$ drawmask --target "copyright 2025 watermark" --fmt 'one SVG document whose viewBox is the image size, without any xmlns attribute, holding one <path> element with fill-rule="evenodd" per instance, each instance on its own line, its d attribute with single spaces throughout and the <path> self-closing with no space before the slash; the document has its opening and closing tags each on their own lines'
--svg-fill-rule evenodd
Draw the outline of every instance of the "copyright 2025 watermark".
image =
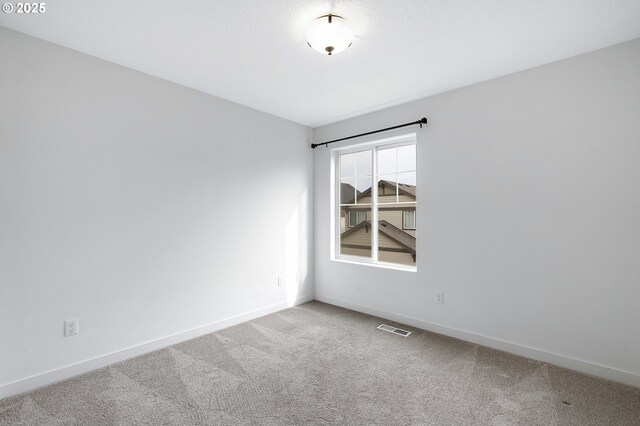
<svg viewBox="0 0 640 426">
<path fill-rule="evenodd" d="M 2 11 L 6 14 L 14 13 L 19 14 L 42 14 L 46 12 L 46 3 L 11 3 L 7 2 L 2 4 Z"/>
</svg>

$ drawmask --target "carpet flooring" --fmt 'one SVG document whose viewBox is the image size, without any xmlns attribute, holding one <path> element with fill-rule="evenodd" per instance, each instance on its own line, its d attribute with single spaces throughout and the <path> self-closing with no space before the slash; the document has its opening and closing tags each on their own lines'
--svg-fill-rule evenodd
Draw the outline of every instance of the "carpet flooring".
<svg viewBox="0 0 640 426">
<path fill-rule="evenodd" d="M 406 338 L 375 329 L 381 319 L 317 302 L 311 302 L 129 360 L 68 380 L 0 401 L 0 425 L 412 425 L 640 425 L 640 389 L 615 383 L 440 335 L 403 326 L 415 333 Z"/>
</svg>

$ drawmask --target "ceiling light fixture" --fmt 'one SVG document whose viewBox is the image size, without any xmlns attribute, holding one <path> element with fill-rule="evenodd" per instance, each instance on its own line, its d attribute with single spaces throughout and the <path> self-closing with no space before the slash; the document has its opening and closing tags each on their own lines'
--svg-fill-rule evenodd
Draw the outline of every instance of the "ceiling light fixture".
<svg viewBox="0 0 640 426">
<path fill-rule="evenodd" d="M 353 39 L 353 32 L 344 19 L 337 15 L 328 14 L 320 17 L 310 23 L 307 32 L 307 44 L 312 48 L 320 53 L 328 55 L 336 54 L 351 46 Z"/>
</svg>

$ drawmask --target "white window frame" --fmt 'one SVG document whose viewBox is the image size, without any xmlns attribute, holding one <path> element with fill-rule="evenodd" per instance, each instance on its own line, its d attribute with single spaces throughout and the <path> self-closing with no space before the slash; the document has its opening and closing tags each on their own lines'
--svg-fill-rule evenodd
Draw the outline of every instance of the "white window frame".
<svg viewBox="0 0 640 426">
<path fill-rule="evenodd" d="M 413 266 L 378 261 L 378 230 L 376 226 L 372 226 L 372 245 L 370 258 L 340 254 L 340 180 L 339 161 L 340 155 L 358 152 L 371 149 L 372 153 L 371 159 L 372 163 L 371 171 L 372 187 L 371 223 L 378 224 L 378 187 L 376 183 L 377 175 L 377 150 L 412 145 L 416 145 L 416 158 L 418 149 L 416 132 L 403 135 L 342 147 L 332 148 L 331 153 L 332 198 L 331 209 L 332 227 L 331 248 L 330 259 L 334 261 L 400 270 L 404 271 L 417 272 L 418 262 Z M 406 203 L 418 210 L 417 196 L 416 203 Z M 416 182 L 418 175 L 417 157 L 416 159 Z M 347 217 L 347 229 L 349 229 L 349 218 Z"/>
</svg>

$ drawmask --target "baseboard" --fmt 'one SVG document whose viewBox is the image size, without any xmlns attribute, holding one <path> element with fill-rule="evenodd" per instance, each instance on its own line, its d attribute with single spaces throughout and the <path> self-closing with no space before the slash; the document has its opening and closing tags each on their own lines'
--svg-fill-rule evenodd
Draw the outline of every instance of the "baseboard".
<svg viewBox="0 0 640 426">
<path fill-rule="evenodd" d="M 315 299 L 322 302 L 405 324 L 418 328 L 488 347 L 573 370 L 636 387 L 640 387 L 640 375 L 630 372 L 571 357 L 550 352 L 484 335 L 425 321 L 373 307 L 350 302 L 323 295 L 316 292 Z"/>
<path fill-rule="evenodd" d="M 22 393 L 85 373 L 131 358 L 138 356 L 213 332 L 266 315 L 285 309 L 292 305 L 286 302 L 282 302 L 237 315 L 157 339 L 72 364 L 11 382 L 0 385 L 0 399 Z M 294 301 L 293 306 L 308 302 L 314 299 L 313 295 L 299 297 Z"/>
</svg>

